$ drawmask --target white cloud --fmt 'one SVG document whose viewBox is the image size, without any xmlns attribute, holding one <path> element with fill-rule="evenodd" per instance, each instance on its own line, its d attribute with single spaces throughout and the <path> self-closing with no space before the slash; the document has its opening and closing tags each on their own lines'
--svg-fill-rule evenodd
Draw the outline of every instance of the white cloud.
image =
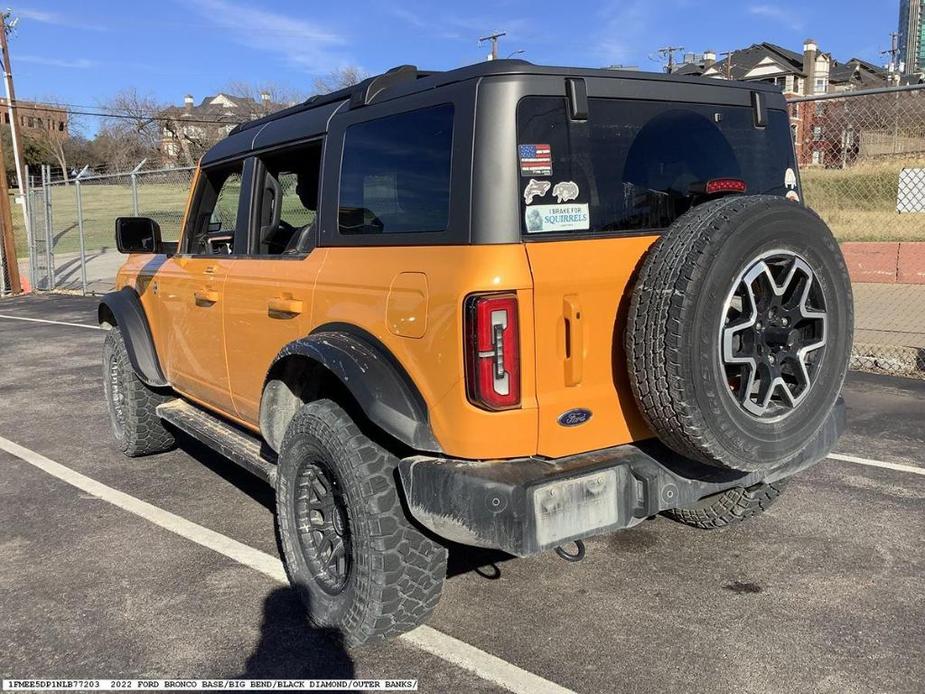
<svg viewBox="0 0 925 694">
<path fill-rule="evenodd" d="M 193 0 L 190 4 L 205 18 L 228 33 L 228 37 L 241 45 L 278 55 L 292 65 L 313 73 L 325 72 L 351 62 L 341 49 L 347 42 L 343 37 L 316 23 L 296 17 L 228 0 Z"/>
<path fill-rule="evenodd" d="M 17 8 L 13 13 L 13 17 L 21 19 L 27 23 L 31 21 L 40 23 L 77 29 L 96 31 L 108 31 L 107 27 L 101 25 L 89 23 L 85 23 L 70 17 L 54 12 L 24 8 Z"/>
<path fill-rule="evenodd" d="M 749 7 L 748 12 L 753 15 L 784 24 L 793 30 L 798 31 L 803 29 L 805 25 L 800 16 L 793 12 L 774 5 L 766 4 L 757 4 Z"/>
<path fill-rule="evenodd" d="M 74 59 L 49 57 L 32 55 L 17 55 L 15 61 L 61 68 L 88 69 L 96 67 L 100 64 L 96 61 L 84 58 L 78 58 Z"/>
<path fill-rule="evenodd" d="M 623 2 L 611 9 L 604 10 L 599 18 L 600 21 L 596 44 L 596 52 L 606 64 L 625 64 L 628 60 L 632 61 L 637 55 L 640 47 L 639 42 L 647 38 L 651 41 L 651 36 L 648 31 L 653 8 L 653 4 L 644 0 L 635 0 L 628 2 Z"/>
</svg>

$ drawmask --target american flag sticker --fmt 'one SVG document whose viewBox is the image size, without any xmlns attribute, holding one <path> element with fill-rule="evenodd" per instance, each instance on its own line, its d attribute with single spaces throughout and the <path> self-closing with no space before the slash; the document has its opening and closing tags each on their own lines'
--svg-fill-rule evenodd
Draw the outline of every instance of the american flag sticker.
<svg viewBox="0 0 925 694">
<path fill-rule="evenodd" d="M 520 144 L 518 148 L 521 176 L 552 176 L 552 168 L 551 147 L 547 144 Z"/>
</svg>

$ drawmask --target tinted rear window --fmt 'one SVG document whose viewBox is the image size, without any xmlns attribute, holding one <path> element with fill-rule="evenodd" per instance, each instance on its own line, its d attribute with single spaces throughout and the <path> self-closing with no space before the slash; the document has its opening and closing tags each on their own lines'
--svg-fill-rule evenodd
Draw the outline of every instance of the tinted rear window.
<svg viewBox="0 0 925 694">
<path fill-rule="evenodd" d="M 685 212 L 698 197 L 698 189 L 710 180 L 724 178 L 740 179 L 746 183 L 749 194 L 786 195 L 787 170 L 795 168 L 787 114 L 771 109 L 766 128 L 755 128 L 752 108 L 605 99 L 589 99 L 589 118 L 585 123 L 568 119 L 566 99 L 557 97 L 528 97 L 518 107 L 518 161 L 523 189 L 524 228 L 529 232 L 571 233 L 663 229 Z"/>
<path fill-rule="evenodd" d="M 346 131 L 340 181 L 339 230 L 344 234 L 438 232 L 447 229 L 449 210 L 451 158 L 453 131 L 453 106 L 448 104 L 391 116 L 350 126 Z"/>
</svg>

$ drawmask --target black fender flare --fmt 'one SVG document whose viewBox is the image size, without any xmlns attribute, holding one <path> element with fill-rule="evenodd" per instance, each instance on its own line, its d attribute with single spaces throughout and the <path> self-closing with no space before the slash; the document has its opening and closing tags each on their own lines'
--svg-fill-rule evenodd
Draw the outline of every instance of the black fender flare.
<svg viewBox="0 0 925 694">
<path fill-rule="evenodd" d="M 98 309 L 98 321 L 100 325 L 112 327 L 112 320 L 120 329 L 133 370 L 141 381 L 150 387 L 168 387 L 169 385 L 160 366 L 149 324 L 138 293 L 132 288 L 126 286 L 120 290 L 105 294 L 101 299 Z"/>
<path fill-rule="evenodd" d="M 260 418 L 264 436 L 273 447 L 277 449 L 282 437 L 280 431 L 271 432 L 267 426 L 268 388 L 280 363 L 294 356 L 306 358 L 327 370 L 346 388 L 368 419 L 378 427 L 399 441 L 416 450 L 439 453 L 443 450 L 433 434 L 425 400 L 405 369 L 383 343 L 364 330 L 348 324 L 327 324 L 318 327 L 309 335 L 286 345 L 275 358 L 265 381 Z"/>
</svg>

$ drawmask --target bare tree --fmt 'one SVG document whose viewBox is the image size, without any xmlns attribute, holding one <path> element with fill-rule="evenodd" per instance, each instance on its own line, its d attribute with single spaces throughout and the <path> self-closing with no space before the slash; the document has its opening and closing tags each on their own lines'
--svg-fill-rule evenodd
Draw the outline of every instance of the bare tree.
<svg viewBox="0 0 925 694">
<path fill-rule="evenodd" d="M 324 94 L 357 84 L 368 77 L 368 73 L 358 66 L 344 66 L 331 71 L 326 75 L 316 78 L 314 84 L 315 92 L 319 94 Z"/>
<path fill-rule="evenodd" d="M 68 153 L 67 142 L 70 132 L 78 129 L 79 125 L 72 114 L 68 113 L 67 107 L 56 103 L 50 99 L 46 99 L 41 102 L 49 109 L 34 117 L 35 128 L 30 128 L 28 135 L 41 155 L 55 161 L 61 168 L 65 185 L 68 181 Z M 65 118 L 65 124 L 63 128 L 58 127 L 58 123 L 61 118 Z"/>
</svg>

